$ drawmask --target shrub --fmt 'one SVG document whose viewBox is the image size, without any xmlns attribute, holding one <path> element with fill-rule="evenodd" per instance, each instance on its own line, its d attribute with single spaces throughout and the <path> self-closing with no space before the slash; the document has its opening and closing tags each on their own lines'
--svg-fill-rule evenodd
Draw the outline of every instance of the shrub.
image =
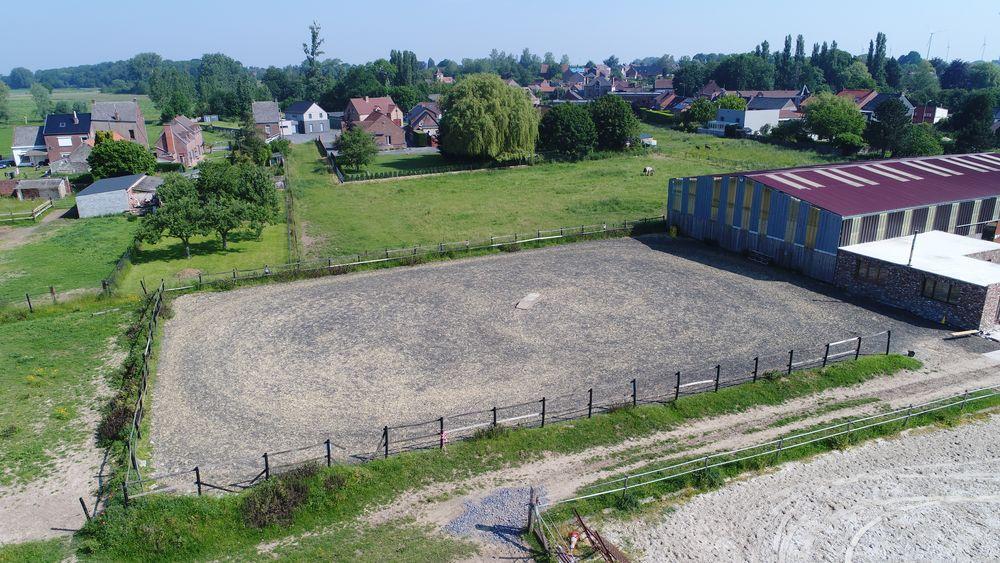
<svg viewBox="0 0 1000 563">
<path fill-rule="evenodd" d="M 271 525 L 287 525 L 291 523 L 296 510 L 305 503 L 309 492 L 307 480 L 315 475 L 319 469 L 314 465 L 308 465 L 293 470 L 285 474 L 273 477 L 254 487 L 242 501 L 241 510 L 244 521 L 250 526 L 257 528 L 264 528 Z"/>
<path fill-rule="evenodd" d="M 638 498 L 633 492 L 625 491 L 615 499 L 615 506 L 619 511 L 626 512 L 634 511 L 640 509 L 640 503 Z"/>
<path fill-rule="evenodd" d="M 116 397 L 107 410 L 98 425 L 97 430 L 97 439 L 99 444 L 103 445 L 107 445 L 116 440 L 124 437 L 124 430 L 132 421 L 134 414 L 133 408 L 121 397 Z"/>
<path fill-rule="evenodd" d="M 508 434 L 509 428 L 499 424 L 491 425 L 487 427 L 477 429 L 473 434 L 470 439 L 475 440 L 489 440 L 502 437 Z"/>
<path fill-rule="evenodd" d="M 711 490 L 722 486 L 725 480 L 721 471 L 716 467 L 711 467 L 696 474 L 695 483 L 698 488 L 702 490 Z"/>
<path fill-rule="evenodd" d="M 504 244 L 499 247 L 501 251 L 506 252 L 512 253 L 514 252 L 518 252 L 522 250 L 522 246 L 518 243 L 510 243 L 508 244 Z"/>
</svg>

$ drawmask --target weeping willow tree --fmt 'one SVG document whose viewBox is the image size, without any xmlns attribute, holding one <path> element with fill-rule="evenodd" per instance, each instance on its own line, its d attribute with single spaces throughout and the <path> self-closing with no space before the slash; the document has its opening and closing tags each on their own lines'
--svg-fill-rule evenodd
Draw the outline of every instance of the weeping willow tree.
<svg viewBox="0 0 1000 563">
<path fill-rule="evenodd" d="M 443 115 L 440 126 L 439 136 L 443 153 L 457 157 L 490 160 L 506 160 L 533 155 L 538 133 L 538 114 L 524 91 L 506 84 L 495 74 L 474 74 L 463 79 L 444 97 L 441 106 Z"/>
</svg>

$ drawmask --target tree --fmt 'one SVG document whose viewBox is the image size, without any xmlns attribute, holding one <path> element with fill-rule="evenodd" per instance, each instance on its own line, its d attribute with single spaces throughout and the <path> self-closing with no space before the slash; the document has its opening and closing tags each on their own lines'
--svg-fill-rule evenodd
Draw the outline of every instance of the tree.
<svg viewBox="0 0 1000 563">
<path fill-rule="evenodd" d="M 249 126 L 246 126 L 235 133 L 233 141 L 231 145 L 232 150 L 229 156 L 229 161 L 234 164 L 245 162 L 249 162 L 258 166 L 263 166 L 267 165 L 273 152 L 266 142 L 257 135 L 255 129 Z"/>
<path fill-rule="evenodd" d="M 270 174 L 263 167 L 247 162 L 232 164 L 222 161 L 202 164 L 197 184 L 199 197 L 204 204 L 206 229 L 216 233 L 219 237 L 224 249 L 228 249 L 228 241 L 231 232 L 248 225 L 258 238 L 264 226 L 274 222 L 278 209 L 278 200 Z"/>
<path fill-rule="evenodd" d="M 872 148 L 880 151 L 884 158 L 890 151 L 895 157 L 907 129 L 912 126 L 912 119 L 908 113 L 905 105 L 898 99 L 893 98 L 886 101 L 879 105 L 874 112 L 873 119 L 868 125 L 865 134 L 865 139 Z"/>
<path fill-rule="evenodd" d="M 897 148 L 893 153 L 893 157 L 909 157 L 938 155 L 943 153 L 943 148 L 938 135 L 933 126 L 927 123 L 912 125 L 907 128 L 901 138 Z"/>
<path fill-rule="evenodd" d="M 940 83 L 942 88 L 949 89 L 968 89 L 970 85 L 970 81 L 969 64 L 959 59 L 955 59 L 946 67 L 940 77 Z"/>
<path fill-rule="evenodd" d="M 442 153 L 454 156 L 479 159 L 503 160 L 528 156 L 534 153 L 538 132 L 538 114 L 524 91 L 507 85 L 496 74 L 472 74 L 462 80 L 442 99 L 441 108 L 443 115 L 440 125 L 439 135 Z"/>
<path fill-rule="evenodd" d="M 844 155 L 849 155 L 854 154 L 864 148 L 865 143 L 863 138 L 859 135 L 852 133 L 839 133 L 833 140 L 833 145 L 837 147 L 840 152 Z"/>
<path fill-rule="evenodd" d="M 51 113 L 54 107 L 49 89 L 40 83 L 36 83 L 31 84 L 30 92 L 36 108 L 36 115 L 41 119 L 45 119 L 46 116 Z"/>
<path fill-rule="evenodd" d="M 875 41 L 870 43 L 866 65 L 870 75 L 873 77 L 877 85 L 882 86 L 886 85 L 886 45 L 887 41 L 884 33 L 878 32 Z"/>
<path fill-rule="evenodd" d="M 28 89 L 35 82 L 33 73 L 29 69 L 22 67 L 17 67 L 11 70 L 10 74 L 7 78 L 7 81 L 11 89 Z"/>
<path fill-rule="evenodd" d="M 829 93 L 819 93 L 814 101 L 804 106 L 806 125 L 811 132 L 821 139 L 832 141 L 840 134 L 850 134 L 860 137 L 865 128 L 865 118 L 852 101 Z"/>
<path fill-rule="evenodd" d="M 703 124 L 709 121 L 714 120 L 717 114 L 718 104 L 706 98 L 698 98 L 690 105 L 688 109 L 683 115 L 685 122 L 690 123 Z"/>
<path fill-rule="evenodd" d="M 839 81 L 845 89 L 874 89 L 877 85 L 875 79 L 873 78 L 865 64 L 860 61 L 856 61 L 844 68 L 840 75 Z"/>
<path fill-rule="evenodd" d="M 955 134 L 955 146 L 958 152 L 980 152 L 992 148 L 997 141 L 991 129 L 993 117 L 993 109 L 992 100 L 987 92 L 976 92 L 969 95 L 965 101 L 949 119 L 949 126 Z"/>
<path fill-rule="evenodd" d="M 892 89 L 899 89 L 902 78 L 902 68 L 899 62 L 893 58 L 889 58 L 886 62 L 885 67 L 886 85 Z"/>
<path fill-rule="evenodd" d="M 197 94 L 194 82 L 188 73 L 174 67 L 161 67 L 153 70 L 148 80 L 148 89 L 150 98 L 161 111 L 161 121 L 166 123 L 178 115 L 191 115 L 197 100 Z"/>
<path fill-rule="evenodd" d="M 612 55 L 603 61 L 604 64 L 609 67 L 613 70 L 620 66 L 620 60 L 614 55 Z"/>
<path fill-rule="evenodd" d="M 129 74 L 133 82 L 132 90 L 138 93 L 148 93 L 149 89 L 149 80 L 156 69 L 160 68 L 163 62 L 162 57 L 155 53 L 147 52 L 145 53 L 139 53 L 127 61 Z"/>
<path fill-rule="evenodd" d="M 938 99 L 941 91 L 937 75 L 932 64 L 926 61 L 922 61 L 916 64 L 905 67 L 901 82 L 902 88 L 907 94 L 908 99 L 917 104 L 925 104 Z"/>
<path fill-rule="evenodd" d="M 186 257 L 190 259 L 190 239 L 194 236 L 206 233 L 206 216 L 203 204 L 198 195 L 198 190 L 193 181 L 178 174 L 168 174 L 157 190 L 157 198 L 160 204 L 154 213 L 145 215 L 140 226 L 138 237 L 141 241 L 156 244 L 164 235 L 179 239 L 184 247 Z"/>
<path fill-rule="evenodd" d="M 597 142 L 597 130 L 590 113 L 585 107 L 574 104 L 561 104 L 550 109 L 541 120 L 539 127 L 539 150 L 543 152 L 551 152 L 567 158 L 580 158 L 585 156 L 593 150 Z"/>
<path fill-rule="evenodd" d="M 10 89 L 4 81 L 0 81 L 0 122 L 6 123 L 10 118 L 9 99 Z"/>
<path fill-rule="evenodd" d="M 979 61 L 969 66 L 969 80 L 971 88 L 976 89 L 1000 88 L 1000 65 L 990 62 Z"/>
<path fill-rule="evenodd" d="M 590 110 L 597 134 L 597 147 L 602 150 L 620 150 L 626 148 L 638 137 L 639 123 L 630 105 L 620 97 L 609 94 L 599 98 L 590 105 Z"/>
<path fill-rule="evenodd" d="M 374 160 L 378 153 L 378 148 L 372 135 L 360 127 L 352 127 L 342 134 L 338 143 L 338 161 L 355 170 L 368 165 Z"/>
<path fill-rule="evenodd" d="M 673 81 L 674 86 L 677 93 L 682 96 L 692 96 L 702 88 L 707 83 L 709 74 L 706 65 L 696 61 L 690 61 L 681 64 L 679 68 L 675 73 Z"/>
<path fill-rule="evenodd" d="M 404 113 L 408 113 L 415 105 L 426 98 L 426 95 L 413 86 L 395 86 L 389 88 L 387 93 L 392 99 L 401 109 Z"/>
<path fill-rule="evenodd" d="M 152 154 L 143 146 L 133 142 L 124 140 L 107 140 L 96 143 L 88 159 L 92 174 L 95 179 L 121 176 L 144 173 L 149 175 L 155 171 L 156 161 Z"/>
<path fill-rule="evenodd" d="M 743 110 L 747 108 L 748 103 L 746 99 L 733 94 L 727 94 L 720 97 L 716 100 L 717 107 L 720 109 Z"/>
<path fill-rule="evenodd" d="M 739 90 L 754 89 L 766 90 L 774 88 L 775 68 L 771 63 L 753 54 L 736 54 L 728 57 L 721 61 L 712 75 L 721 86 L 731 90 Z"/>
</svg>

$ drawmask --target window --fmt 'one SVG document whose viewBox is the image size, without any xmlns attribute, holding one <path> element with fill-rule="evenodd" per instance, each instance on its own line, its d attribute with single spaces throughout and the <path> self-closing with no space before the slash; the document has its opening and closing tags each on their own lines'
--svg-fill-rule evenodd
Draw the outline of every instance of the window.
<svg viewBox="0 0 1000 563">
<path fill-rule="evenodd" d="M 671 203 L 671 210 L 680 214 L 681 210 L 682 188 L 680 181 L 672 181 L 670 188 L 672 192 Z"/>
<path fill-rule="evenodd" d="M 694 182 L 689 181 L 687 187 L 688 194 L 687 201 L 687 214 L 694 215 L 695 212 L 697 187 Z"/>
<path fill-rule="evenodd" d="M 885 282 L 887 278 L 888 270 L 877 263 L 870 262 L 859 258 L 856 265 L 855 278 L 868 282 L 881 284 Z"/>
<path fill-rule="evenodd" d="M 136 138 L 134 129 L 129 129 L 129 133 L 130 139 L 134 141 Z"/>
<path fill-rule="evenodd" d="M 815 207 L 810 207 L 808 214 L 805 237 L 805 247 L 811 249 L 815 248 L 818 231 L 818 227 L 820 215 L 820 210 Z"/>
<path fill-rule="evenodd" d="M 312 119 L 312 115 L 310 112 L 308 115 L 308 119 L 310 120 Z"/>
<path fill-rule="evenodd" d="M 766 188 L 762 189 L 762 201 L 759 220 L 759 226 L 757 232 L 766 234 L 768 225 L 771 197 L 771 190 Z"/>
<path fill-rule="evenodd" d="M 737 178 L 734 176 L 730 176 L 728 181 L 727 192 L 726 224 L 733 225 L 735 220 L 735 214 L 737 183 Z"/>
<path fill-rule="evenodd" d="M 64 158 L 69 157 L 71 153 L 67 152 L 61 152 L 60 154 L 60 158 Z"/>
<path fill-rule="evenodd" d="M 946 280 L 929 277 L 925 277 L 923 282 L 922 293 L 924 297 L 951 304 L 957 304 L 961 292 L 960 288 L 951 282 Z"/>
<path fill-rule="evenodd" d="M 271 132 L 271 126 L 269 125 L 264 125 L 264 129 L 266 134 L 270 134 Z"/>
<path fill-rule="evenodd" d="M 73 142 L 71 137 L 66 137 L 62 136 L 57 138 L 58 146 L 65 147 L 72 146 Z"/>
<path fill-rule="evenodd" d="M 746 182 L 744 186 L 741 227 L 745 229 L 749 230 L 749 221 L 752 209 L 753 187 L 754 184 L 750 182 Z"/>
<path fill-rule="evenodd" d="M 789 198 L 785 234 L 784 238 L 785 242 L 794 243 L 796 236 L 798 222 L 798 218 L 801 204 L 800 200 L 793 198 Z"/>
<path fill-rule="evenodd" d="M 714 178 L 713 182 L 711 206 L 709 219 L 713 220 L 717 219 L 721 195 L 721 178 Z"/>
</svg>

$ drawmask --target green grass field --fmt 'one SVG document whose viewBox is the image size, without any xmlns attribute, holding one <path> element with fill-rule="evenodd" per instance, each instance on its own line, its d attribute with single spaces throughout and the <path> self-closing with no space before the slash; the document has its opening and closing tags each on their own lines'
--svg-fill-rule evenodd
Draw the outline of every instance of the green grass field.
<svg viewBox="0 0 1000 563">
<path fill-rule="evenodd" d="M 419 169 L 429 169 L 437 167 L 445 166 L 449 163 L 438 153 L 424 154 L 394 154 L 380 153 L 372 164 L 359 170 L 358 172 L 367 172 L 371 173 L 386 172 L 402 172 Z M 354 170 L 348 171 L 354 173 Z"/>
<path fill-rule="evenodd" d="M 43 475 L 52 468 L 54 459 L 69 448 L 83 444 L 92 438 L 94 429 L 83 422 L 82 415 L 85 408 L 96 408 L 96 391 L 100 370 L 117 346 L 116 341 L 129 306 L 120 301 L 84 299 L 18 320 L 0 323 L 0 418 L 0 484 L 25 483 Z M 93 313 L 107 311 L 99 316 Z"/>
<path fill-rule="evenodd" d="M 13 197 L 0 197 L 0 219 L 3 219 L 3 215 L 13 213 L 29 212 L 40 205 L 44 203 L 44 200 L 19 200 Z M 31 224 L 30 219 L 26 224 Z"/>
<path fill-rule="evenodd" d="M 53 102 L 63 101 L 85 101 L 89 104 L 91 100 L 104 101 L 128 101 L 137 97 L 146 123 L 147 135 L 150 144 L 155 143 L 162 131 L 162 127 L 159 123 L 160 119 L 160 112 L 146 95 L 122 94 L 104 94 L 97 89 L 54 89 L 51 96 Z M 28 90 L 24 89 L 11 90 L 9 101 L 11 117 L 7 123 L 0 124 L 0 153 L 9 159 L 14 127 L 24 125 L 42 125 L 43 121 L 35 114 L 35 105 Z"/>
<path fill-rule="evenodd" d="M 47 292 L 50 285 L 60 292 L 84 288 L 100 288 L 100 283 L 111 271 L 120 256 L 131 242 L 138 222 L 130 221 L 123 217 L 103 217 L 79 220 L 60 220 L 40 226 L 29 241 L 24 244 L 8 250 L 0 250 L 0 302 L 22 298 L 25 292 L 35 295 Z"/>
<path fill-rule="evenodd" d="M 646 125 L 643 130 L 655 134 L 660 146 L 656 152 L 572 163 L 553 163 L 513 169 L 492 170 L 375 182 L 336 184 L 313 145 L 294 145 L 290 159 L 291 184 L 297 199 L 297 218 L 304 227 L 307 254 L 314 258 L 391 247 L 464 240 L 538 229 L 660 216 L 664 211 L 667 181 L 671 177 L 750 169 L 780 167 L 822 162 L 817 153 L 790 150 L 745 140 L 722 139 L 703 135 L 692 135 Z M 656 167 L 656 176 L 645 177 L 640 174 L 646 164 Z"/>
</svg>

